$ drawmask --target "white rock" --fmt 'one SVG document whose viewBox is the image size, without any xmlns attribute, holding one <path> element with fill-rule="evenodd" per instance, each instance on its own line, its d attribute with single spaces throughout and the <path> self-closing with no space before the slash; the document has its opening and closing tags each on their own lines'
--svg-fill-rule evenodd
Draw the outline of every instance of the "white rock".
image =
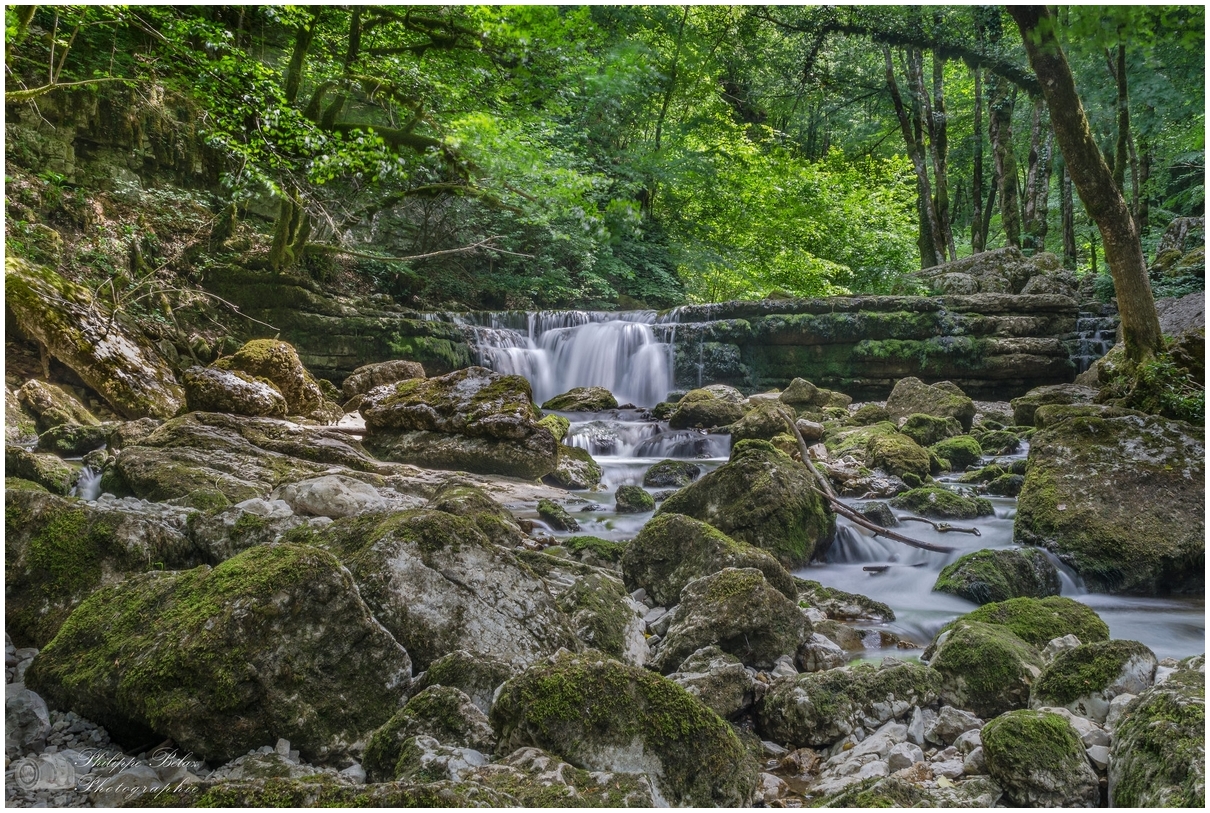
<svg viewBox="0 0 1210 813">
<path fill-rule="evenodd" d="M 911 767 L 914 763 L 924 761 L 924 755 L 919 746 L 909 742 L 901 742 L 890 749 L 886 757 L 888 768 L 892 772 Z"/>
<path fill-rule="evenodd" d="M 773 668 L 770 673 L 772 677 L 776 678 L 785 677 L 792 677 L 798 674 L 798 672 L 794 665 L 792 656 L 787 655 L 782 655 L 775 660 Z"/>
<path fill-rule="evenodd" d="M 983 748 L 980 745 L 968 753 L 963 761 L 963 770 L 965 774 L 972 775 L 987 774 Z"/>
<path fill-rule="evenodd" d="M 352 765 L 340 771 L 340 775 L 353 784 L 365 784 L 366 780 L 366 772 L 360 763 L 354 762 Z"/>
<path fill-rule="evenodd" d="M 926 727 L 936 718 L 936 712 L 930 709 L 922 709 L 918 706 L 913 708 L 912 716 L 908 726 L 908 740 L 923 747 L 926 743 L 925 734 Z"/>
<path fill-rule="evenodd" d="M 925 741 L 940 745 L 948 745 L 953 743 L 959 735 L 968 731 L 981 729 L 984 721 L 971 713 L 949 706 L 943 706 L 934 721 L 925 727 Z"/>
<path fill-rule="evenodd" d="M 981 729 L 972 729 L 961 734 L 954 742 L 954 746 L 961 754 L 968 754 L 976 748 L 981 747 Z"/>
<path fill-rule="evenodd" d="M 962 776 L 965 770 L 963 759 L 950 759 L 944 761 L 932 763 L 930 766 L 935 776 L 944 776 L 953 779 Z"/>
<path fill-rule="evenodd" d="M 1113 729 L 1122 715 L 1126 707 L 1137 695 L 1127 693 L 1116 696 L 1110 701 L 1109 708 L 1105 724 L 1108 729 Z"/>
<path fill-rule="evenodd" d="M 783 780 L 778 777 L 768 773 L 761 773 L 756 793 L 757 800 L 767 804 L 782 798 L 788 789 L 787 785 Z"/>
<path fill-rule="evenodd" d="M 1048 663 L 1054 659 L 1060 652 L 1071 649 L 1081 645 L 1080 639 L 1073 634 L 1067 635 L 1053 639 L 1043 648 L 1042 653 L 1043 660 Z"/>
<path fill-rule="evenodd" d="M 1089 759 L 1096 768 L 1100 771 L 1105 771 L 1108 766 L 1110 758 L 1110 749 L 1105 745 L 1094 745 L 1085 749 Z"/>
<path fill-rule="evenodd" d="M 387 508 L 389 503 L 378 491 L 368 484 L 346 476 L 336 475 L 326 475 L 278 487 L 270 496 L 282 500 L 290 506 L 295 513 L 301 514 L 339 518 Z"/>
</svg>

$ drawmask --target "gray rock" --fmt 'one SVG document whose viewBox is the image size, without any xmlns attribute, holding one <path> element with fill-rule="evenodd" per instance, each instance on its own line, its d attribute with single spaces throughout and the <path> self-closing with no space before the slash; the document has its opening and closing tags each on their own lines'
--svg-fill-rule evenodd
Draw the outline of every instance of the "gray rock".
<svg viewBox="0 0 1210 813">
<path fill-rule="evenodd" d="M 1018 806 L 1094 807 L 1099 805 L 1100 791 L 1098 778 L 1089 764 L 1083 745 L 1069 723 L 1060 715 L 1028 710 L 1018 710 L 1001 715 L 987 725 L 982 732 L 985 764 L 992 779 L 1002 786 L 1007 797 Z"/>
<path fill-rule="evenodd" d="M 801 672 L 818 672 L 843 666 L 848 662 L 849 658 L 844 649 L 820 633 L 812 633 L 810 637 L 800 646 L 796 654 L 796 663 Z"/>
<path fill-rule="evenodd" d="M 270 495 L 271 499 L 284 501 L 297 514 L 335 518 L 360 515 L 367 512 L 385 510 L 389 505 L 386 499 L 371 485 L 343 475 L 326 475 L 278 487 Z"/>
<path fill-rule="evenodd" d="M 750 707 L 754 700 L 755 681 L 750 673 L 736 657 L 727 654 L 714 645 L 698 650 L 688 657 L 668 678 L 696 697 L 723 719 L 731 719 Z"/>
<path fill-rule="evenodd" d="M 273 385 L 242 372 L 195 366 L 188 369 L 182 377 L 188 408 L 192 411 L 217 412 L 259 417 L 284 417 L 287 413 L 287 403 L 281 392 Z"/>
<path fill-rule="evenodd" d="M 987 773 L 987 769 L 982 746 L 978 746 L 969 752 L 963 761 L 963 773 L 970 775 L 978 775 Z"/>
<path fill-rule="evenodd" d="M 924 760 L 924 754 L 920 747 L 910 742 L 902 742 L 893 746 L 887 754 L 886 760 L 889 770 L 893 772 L 910 767 L 916 763 Z"/>
<path fill-rule="evenodd" d="M 425 371 L 419 362 L 405 360 L 393 360 L 384 362 L 366 365 L 358 368 L 342 382 L 342 396 L 346 401 L 368 392 L 375 387 L 415 378 L 425 378 Z"/>
<path fill-rule="evenodd" d="M 1069 650 L 1081 645 L 1080 639 L 1072 633 L 1067 635 L 1053 639 L 1044 647 L 1041 653 L 1044 661 L 1048 663 L 1052 662 L 1057 655 L 1064 651 Z"/>
<path fill-rule="evenodd" d="M 165 787 L 155 770 L 148 765 L 138 764 L 126 768 L 99 783 L 90 793 L 89 797 L 95 807 L 118 807 L 146 793 L 153 793 Z"/>
<path fill-rule="evenodd" d="M 1106 771 L 1110 761 L 1111 753 L 1109 747 L 1105 745 L 1095 745 L 1086 748 L 1086 753 L 1091 763 L 1100 771 Z"/>
<path fill-rule="evenodd" d="M 19 683 L 6 684 L 6 702 L 5 725 L 6 754 L 11 756 L 40 752 L 45 749 L 51 730 L 50 717 L 47 705 L 41 696 Z"/>
<path fill-rule="evenodd" d="M 968 712 L 946 705 L 940 709 L 935 720 L 925 728 L 925 740 L 930 743 L 948 746 L 954 743 L 958 736 L 968 731 L 981 729 L 984 724 L 983 720 Z"/>
</svg>

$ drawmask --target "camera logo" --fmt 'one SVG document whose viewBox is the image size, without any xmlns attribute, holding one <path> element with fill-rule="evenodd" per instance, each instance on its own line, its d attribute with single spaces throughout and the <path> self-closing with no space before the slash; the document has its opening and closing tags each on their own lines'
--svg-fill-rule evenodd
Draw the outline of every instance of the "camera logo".
<svg viewBox="0 0 1210 813">
<path fill-rule="evenodd" d="M 41 756 L 21 758 L 12 765 L 14 785 L 23 790 L 53 790 L 74 789 L 76 785 L 76 774 L 74 764 L 60 754 L 46 754 Z"/>
</svg>

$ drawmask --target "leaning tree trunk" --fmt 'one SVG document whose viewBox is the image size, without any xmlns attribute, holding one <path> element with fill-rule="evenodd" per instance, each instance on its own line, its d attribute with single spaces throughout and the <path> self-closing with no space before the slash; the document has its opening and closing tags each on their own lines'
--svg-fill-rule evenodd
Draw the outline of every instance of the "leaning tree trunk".
<svg viewBox="0 0 1210 813">
<path fill-rule="evenodd" d="M 1037 75 L 1051 112 L 1055 135 L 1078 194 L 1101 234 L 1106 261 L 1114 281 L 1127 359 L 1137 362 L 1148 359 L 1163 349 L 1163 341 L 1138 232 L 1125 200 L 1090 130 L 1069 65 L 1055 35 L 1054 20 L 1045 6 L 1007 6 L 1008 11 L 1019 26 L 1032 67 Z"/>
</svg>

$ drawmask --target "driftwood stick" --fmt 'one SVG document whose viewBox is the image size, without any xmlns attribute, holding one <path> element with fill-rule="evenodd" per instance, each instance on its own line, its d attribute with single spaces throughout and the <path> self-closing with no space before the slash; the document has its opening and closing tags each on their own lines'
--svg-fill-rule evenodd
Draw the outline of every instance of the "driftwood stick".
<svg viewBox="0 0 1210 813">
<path fill-rule="evenodd" d="M 979 529 L 974 527 L 958 527 L 945 522 L 939 523 L 933 521 L 922 517 L 911 516 L 901 517 L 901 521 L 912 521 L 925 523 L 931 525 L 938 533 L 946 533 L 953 532 L 970 534 L 981 536 Z"/>
</svg>

